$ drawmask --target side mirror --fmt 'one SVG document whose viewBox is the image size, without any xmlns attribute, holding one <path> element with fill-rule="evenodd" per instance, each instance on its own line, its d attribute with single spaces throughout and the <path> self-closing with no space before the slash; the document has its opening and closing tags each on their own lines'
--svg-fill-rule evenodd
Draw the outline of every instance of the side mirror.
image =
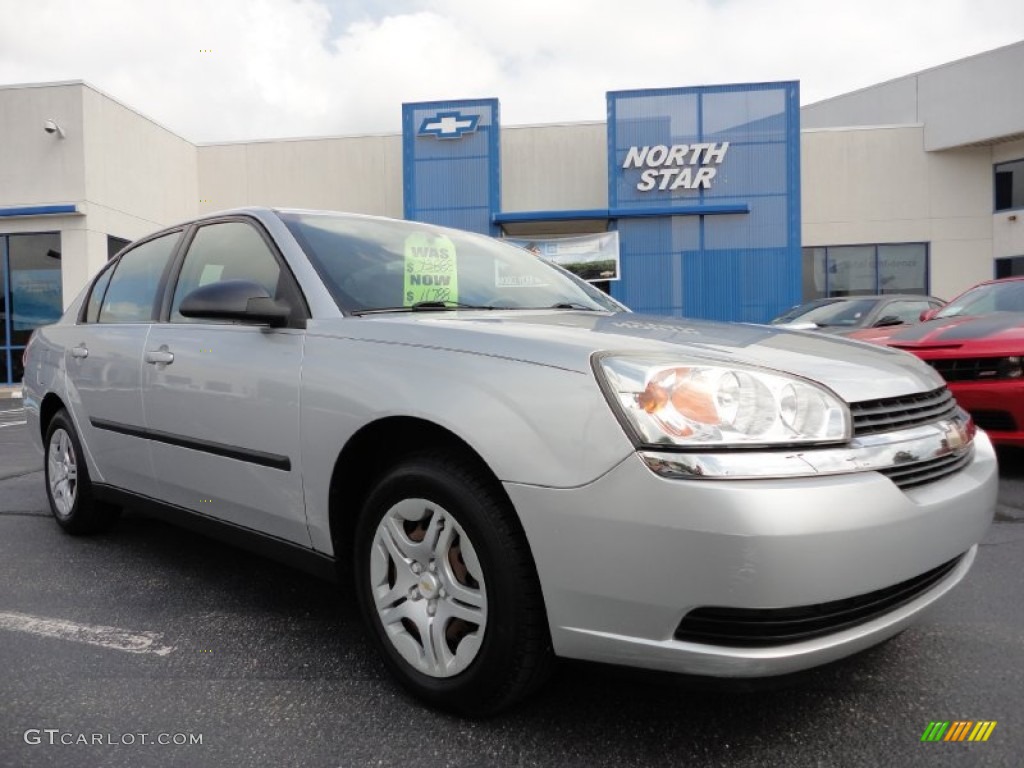
<svg viewBox="0 0 1024 768">
<path fill-rule="evenodd" d="M 234 320 L 246 323 L 265 324 L 274 327 L 285 326 L 291 314 L 291 308 L 273 300 L 265 288 L 256 282 L 244 280 L 229 280 L 209 284 L 195 289 L 185 296 L 178 309 L 183 317 L 213 320 Z"/>
<path fill-rule="evenodd" d="M 919 319 L 922 322 L 933 319 L 938 312 L 940 308 L 931 308 L 933 309 L 928 309 L 921 312 Z"/>
<path fill-rule="evenodd" d="M 902 324 L 904 322 L 899 316 L 892 315 L 882 317 L 873 324 L 873 327 L 884 327 Z"/>
</svg>

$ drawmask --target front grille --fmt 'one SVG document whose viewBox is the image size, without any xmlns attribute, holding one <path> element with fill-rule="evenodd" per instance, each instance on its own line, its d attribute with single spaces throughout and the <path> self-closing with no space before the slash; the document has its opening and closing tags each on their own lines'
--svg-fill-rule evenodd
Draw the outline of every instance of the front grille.
<svg viewBox="0 0 1024 768">
<path fill-rule="evenodd" d="M 850 403 L 855 437 L 898 430 L 933 423 L 939 419 L 952 417 L 955 413 L 957 406 L 951 394 L 945 386 L 930 392 L 905 396 Z"/>
<path fill-rule="evenodd" d="M 973 454 L 973 449 L 958 455 L 950 454 L 940 457 L 917 462 L 896 465 L 879 471 L 888 477 L 901 489 L 906 489 L 936 481 L 957 472 L 969 463 Z"/>
<path fill-rule="evenodd" d="M 1000 410 L 972 410 L 970 412 L 977 426 L 982 429 L 988 431 L 1014 432 L 1018 429 L 1015 418 L 1011 413 Z"/>
<path fill-rule="evenodd" d="M 863 595 L 821 604 L 779 609 L 746 609 L 715 607 L 701 607 L 688 612 L 674 634 L 676 640 L 721 646 L 742 647 L 768 647 L 800 642 L 837 632 L 867 622 L 892 611 L 923 594 L 949 574 L 962 559 L 962 555 L 921 575 L 895 585 Z"/>
<path fill-rule="evenodd" d="M 961 358 L 957 359 L 942 359 L 926 360 L 947 382 L 968 381 L 983 379 L 996 379 L 1001 377 L 1000 361 L 1006 358 Z"/>
</svg>

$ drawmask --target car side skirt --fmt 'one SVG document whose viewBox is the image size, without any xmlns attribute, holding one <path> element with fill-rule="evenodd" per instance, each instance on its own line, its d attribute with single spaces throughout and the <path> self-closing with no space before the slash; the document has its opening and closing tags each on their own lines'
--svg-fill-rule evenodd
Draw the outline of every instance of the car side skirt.
<svg viewBox="0 0 1024 768">
<path fill-rule="evenodd" d="M 305 572 L 313 576 L 335 584 L 340 583 L 336 560 L 332 557 L 283 539 L 232 523 L 220 520 L 196 511 L 164 502 L 106 484 L 93 483 L 92 487 L 94 496 L 101 501 L 130 508 L 145 515 L 207 536 Z"/>
</svg>

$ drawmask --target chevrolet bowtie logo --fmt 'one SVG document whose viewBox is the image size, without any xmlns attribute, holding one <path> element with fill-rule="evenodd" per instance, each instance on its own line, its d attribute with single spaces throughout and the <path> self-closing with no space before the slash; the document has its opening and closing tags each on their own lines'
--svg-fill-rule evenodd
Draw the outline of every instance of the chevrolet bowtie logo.
<svg viewBox="0 0 1024 768">
<path fill-rule="evenodd" d="M 466 134 L 475 132 L 480 117 L 476 115 L 463 115 L 457 111 L 439 112 L 435 117 L 424 119 L 419 127 L 418 135 L 433 135 L 440 139 L 456 139 Z"/>
</svg>

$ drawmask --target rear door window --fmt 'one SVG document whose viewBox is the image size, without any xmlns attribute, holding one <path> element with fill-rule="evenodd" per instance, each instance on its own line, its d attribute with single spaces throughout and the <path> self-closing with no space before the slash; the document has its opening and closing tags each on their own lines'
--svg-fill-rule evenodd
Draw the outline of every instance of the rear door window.
<svg viewBox="0 0 1024 768">
<path fill-rule="evenodd" d="M 174 232 L 145 242 L 122 255 L 114 270 L 98 313 L 98 323 L 147 323 L 153 320 L 157 311 L 157 294 L 163 273 L 180 237 L 181 232 Z"/>
<path fill-rule="evenodd" d="M 91 289 L 84 318 L 85 322 L 89 323 L 93 323 L 97 322 L 102 301 L 113 272 L 113 268 L 107 268 L 95 280 Z"/>
</svg>

